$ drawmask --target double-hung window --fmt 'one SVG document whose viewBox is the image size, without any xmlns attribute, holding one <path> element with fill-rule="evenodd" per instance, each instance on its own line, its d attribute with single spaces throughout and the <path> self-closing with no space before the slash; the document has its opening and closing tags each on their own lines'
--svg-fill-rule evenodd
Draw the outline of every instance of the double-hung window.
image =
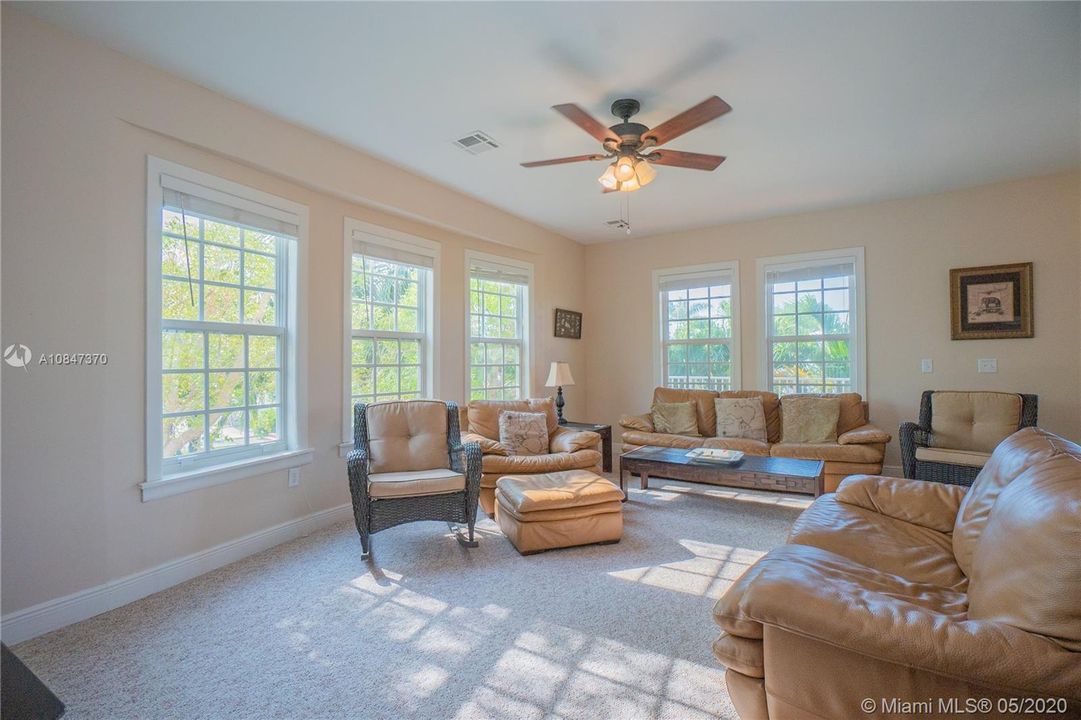
<svg viewBox="0 0 1081 720">
<path fill-rule="evenodd" d="M 426 240 L 346 219 L 347 283 L 347 336 L 348 400 L 344 428 L 352 428 L 352 408 L 354 404 L 433 397 L 434 270 L 439 246 Z"/>
<path fill-rule="evenodd" d="M 297 323 L 299 243 L 307 217 L 304 206 L 151 157 L 149 164 L 149 239 L 148 465 L 148 485 L 254 458 L 266 458 L 298 448 L 298 350 Z"/>
<path fill-rule="evenodd" d="M 467 256 L 469 283 L 468 331 L 469 335 L 469 399 L 518 399 L 526 397 L 529 391 L 529 300 L 532 271 L 530 264 L 469 252 Z"/>
<path fill-rule="evenodd" d="M 764 258 L 759 261 L 759 274 L 763 289 L 765 329 L 765 360 L 767 388 L 777 394 L 863 392 L 864 345 L 863 340 L 863 248 L 822 252 L 776 258 Z"/>
<path fill-rule="evenodd" d="M 739 387 L 738 280 L 738 264 L 729 263 L 659 270 L 654 272 L 654 283 L 659 322 L 656 352 L 661 384 L 668 387 L 691 389 L 728 390 Z"/>
</svg>

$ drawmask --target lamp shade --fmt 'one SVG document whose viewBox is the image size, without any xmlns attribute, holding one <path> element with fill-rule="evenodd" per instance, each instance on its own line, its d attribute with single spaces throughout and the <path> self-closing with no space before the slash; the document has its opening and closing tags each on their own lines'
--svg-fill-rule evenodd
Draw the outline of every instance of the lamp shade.
<svg viewBox="0 0 1081 720">
<path fill-rule="evenodd" d="M 571 386 L 575 385 L 568 363 L 564 362 L 552 362 L 549 374 L 546 383 L 546 387 L 556 387 Z"/>
</svg>

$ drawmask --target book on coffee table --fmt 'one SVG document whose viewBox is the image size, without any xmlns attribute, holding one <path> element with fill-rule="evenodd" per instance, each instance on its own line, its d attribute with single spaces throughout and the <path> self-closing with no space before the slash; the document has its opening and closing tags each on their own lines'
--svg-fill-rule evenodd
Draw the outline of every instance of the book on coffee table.
<svg viewBox="0 0 1081 720">
<path fill-rule="evenodd" d="M 695 448 L 686 453 L 687 457 L 693 460 L 698 461 L 723 464 L 733 464 L 738 462 L 743 459 L 744 455 L 742 451 L 714 448 Z"/>
</svg>

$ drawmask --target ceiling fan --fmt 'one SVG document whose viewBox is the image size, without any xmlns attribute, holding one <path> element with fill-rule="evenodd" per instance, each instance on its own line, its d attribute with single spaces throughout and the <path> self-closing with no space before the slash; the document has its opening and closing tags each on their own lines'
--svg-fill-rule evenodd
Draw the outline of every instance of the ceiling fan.
<svg viewBox="0 0 1081 720">
<path fill-rule="evenodd" d="M 726 158 L 722 156 L 663 149 L 658 147 L 690 131 L 729 112 L 732 108 L 721 98 L 713 96 L 651 129 L 644 125 L 630 120 L 640 109 L 640 103 L 634 99 L 618 99 L 611 105 L 611 113 L 623 121 L 608 128 L 576 104 L 554 105 L 554 109 L 602 143 L 605 152 L 540 161 L 520 163 L 527 168 L 577 162 L 614 159 L 599 179 L 603 192 L 634 192 L 654 180 L 656 173 L 652 165 L 663 165 L 709 171 L 715 170 Z"/>
</svg>

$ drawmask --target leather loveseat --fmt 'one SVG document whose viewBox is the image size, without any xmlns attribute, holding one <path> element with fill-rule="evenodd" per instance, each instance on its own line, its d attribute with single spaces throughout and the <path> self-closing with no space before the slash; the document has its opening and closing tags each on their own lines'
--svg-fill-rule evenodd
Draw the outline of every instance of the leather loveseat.
<svg viewBox="0 0 1081 720">
<path fill-rule="evenodd" d="M 713 647 L 716 657 L 727 666 L 726 683 L 742 720 L 848 719 L 862 717 L 1081 717 L 1081 447 L 1035 427 L 1017 431 L 996 448 L 971 488 L 910 479 L 858 476 L 847 478 L 835 493 L 818 498 L 797 520 L 786 545 L 774 549 L 749 568 L 715 605 L 713 617 L 722 630 Z M 1055 703 L 1042 713 L 1026 712 L 1035 698 Z M 950 701 L 962 704 L 952 712 Z"/>
<path fill-rule="evenodd" d="M 499 478 L 508 475 L 531 475 L 570 470 L 587 470 L 601 474 L 601 436 L 595 432 L 574 430 L 559 426 L 553 399 L 548 398 L 521 400 L 472 400 L 460 413 L 463 442 L 478 442 L 483 452 L 480 505 L 489 516 L 494 516 L 496 484 Z M 549 439 L 549 453 L 534 455 L 515 455 L 499 442 L 499 416 L 503 411 L 542 412 L 546 414 Z"/>
<path fill-rule="evenodd" d="M 838 398 L 841 404 L 837 430 L 837 441 L 830 443 L 781 443 L 782 411 L 779 396 L 770 392 L 689 390 L 658 387 L 654 390 L 653 403 L 695 402 L 699 437 L 655 432 L 650 413 L 621 416 L 623 452 L 642 446 L 687 448 L 704 447 L 738 450 L 753 455 L 824 460 L 825 491 L 832 492 L 845 476 L 859 473 L 876 474 L 881 473 L 886 444 L 892 439 L 890 435 L 869 423 L 867 404 L 858 393 L 847 393 L 824 396 Z M 734 398 L 758 397 L 762 400 L 766 423 L 767 441 L 763 442 L 754 439 L 717 437 L 717 419 L 714 401 L 721 397 Z"/>
</svg>

